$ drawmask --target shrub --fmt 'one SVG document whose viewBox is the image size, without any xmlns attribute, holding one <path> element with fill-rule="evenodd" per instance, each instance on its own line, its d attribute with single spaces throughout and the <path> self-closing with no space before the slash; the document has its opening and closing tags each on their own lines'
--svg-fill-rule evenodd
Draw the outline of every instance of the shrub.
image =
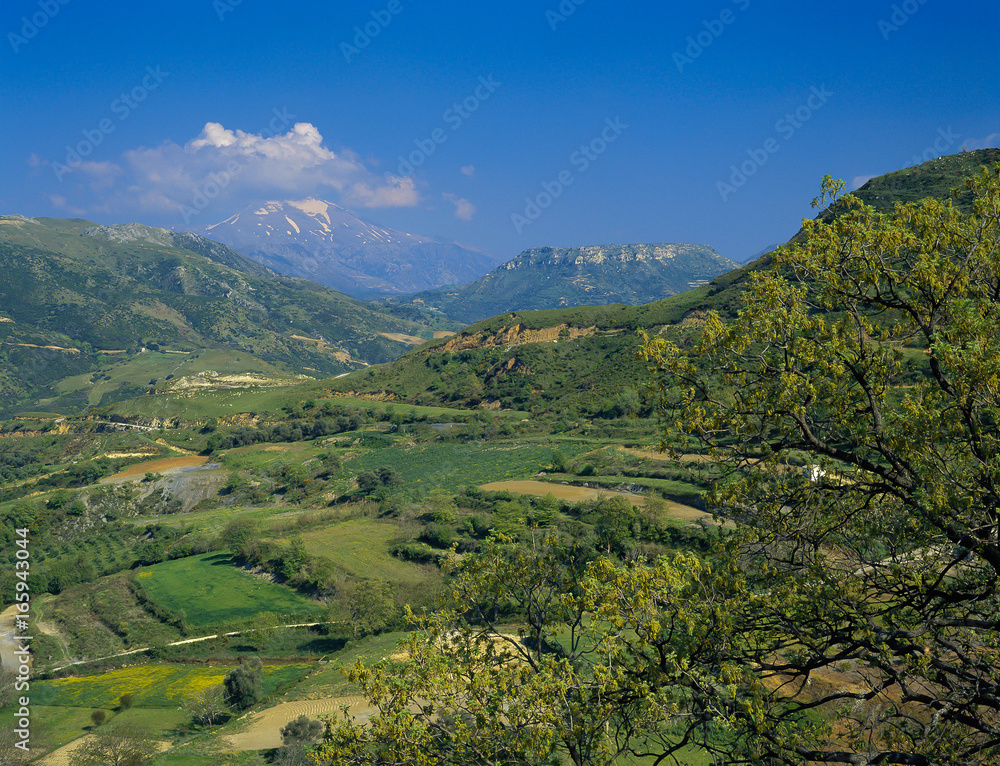
<svg viewBox="0 0 1000 766">
<path fill-rule="evenodd" d="M 245 710 L 251 707 L 260 700 L 262 691 L 262 665 L 259 659 L 243 659 L 240 665 L 228 672 L 224 678 L 223 684 L 225 701 L 232 707 L 238 710 Z"/>
</svg>

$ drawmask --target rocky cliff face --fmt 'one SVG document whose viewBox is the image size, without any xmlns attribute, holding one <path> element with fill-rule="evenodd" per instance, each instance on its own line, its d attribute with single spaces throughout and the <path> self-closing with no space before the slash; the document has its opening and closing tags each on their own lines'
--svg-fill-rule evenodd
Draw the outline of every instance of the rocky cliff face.
<svg viewBox="0 0 1000 766">
<path fill-rule="evenodd" d="M 495 333 L 478 332 L 474 333 L 463 333 L 454 337 L 442 346 L 445 351 L 455 352 L 465 350 L 487 348 L 503 348 L 507 349 L 531 343 L 554 342 L 592 336 L 598 331 L 596 327 L 579 328 L 565 324 L 537 329 L 528 328 L 522 323 L 505 327 Z"/>
</svg>

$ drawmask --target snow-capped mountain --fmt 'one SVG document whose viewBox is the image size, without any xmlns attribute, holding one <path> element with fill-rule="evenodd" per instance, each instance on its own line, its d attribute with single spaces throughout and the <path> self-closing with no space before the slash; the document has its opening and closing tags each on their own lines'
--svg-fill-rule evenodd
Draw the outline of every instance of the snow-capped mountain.
<svg viewBox="0 0 1000 766">
<path fill-rule="evenodd" d="M 463 283 L 479 278 L 500 261 L 486 251 L 381 227 L 365 221 L 354 213 L 328 201 L 310 198 L 295 201 L 269 201 L 253 204 L 220 223 L 192 229 L 197 233 L 230 246 L 249 258 L 287 275 L 307 278 L 359 298 L 369 299 L 381 295 L 409 293 L 445 285 Z"/>
</svg>

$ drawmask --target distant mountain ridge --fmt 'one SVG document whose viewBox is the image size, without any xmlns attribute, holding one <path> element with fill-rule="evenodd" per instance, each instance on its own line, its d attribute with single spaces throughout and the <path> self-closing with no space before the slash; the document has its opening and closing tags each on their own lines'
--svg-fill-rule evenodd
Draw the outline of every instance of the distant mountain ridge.
<svg viewBox="0 0 1000 766">
<path fill-rule="evenodd" d="M 454 319 L 469 323 L 509 311 L 537 310 L 616 303 L 639 305 L 683 292 L 706 283 L 739 265 L 707 245 L 680 243 L 608 245 L 567 248 L 546 247 L 529 249 L 470 284 L 420 293 L 409 301 L 431 307 Z"/>
<path fill-rule="evenodd" d="M 638 328 L 682 342 L 699 332 L 710 310 L 727 320 L 743 308 L 742 296 L 753 272 L 772 268 L 773 254 L 767 251 L 751 263 L 728 272 L 693 290 L 638 306 L 614 305 L 551 309 L 547 311 L 509 310 L 468 326 L 457 335 L 428 343 L 392 362 L 352 373 L 335 384 L 357 395 L 373 395 L 402 404 L 485 403 L 493 407 L 566 413 L 575 419 L 581 413 L 607 412 L 624 390 L 642 391 L 648 382 L 647 365 L 636 356 Z M 960 210 L 969 211 L 969 195 L 954 196 L 951 192 L 983 166 L 1000 162 L 1000 149 L 993 148 L 950 155 L 873 178 L 853 194 L 879 211 L 890 211 L 895 203 L 931 198 L 952 201 Z M 802 229 L 785 244 L 792 247 L 803 239 Z M 825 219 L 837 214 L 837 206 L 819 215 Z"/>
<path fill-rule="evenodd" d="M 354 213 L 331 202 L 307 197 L 302 200 L 257 202 L 219 223 L 193 229 L 196 233 L 224 243 L 250 259 L 286 275 L 310 279 L 358 298 L 369 299 L 378 296 L 409 293 L 473 280 L 495 266 L 499 259 L 489 253 L 470 247 L 379 226 L 364 220 Z"/>
</svg>

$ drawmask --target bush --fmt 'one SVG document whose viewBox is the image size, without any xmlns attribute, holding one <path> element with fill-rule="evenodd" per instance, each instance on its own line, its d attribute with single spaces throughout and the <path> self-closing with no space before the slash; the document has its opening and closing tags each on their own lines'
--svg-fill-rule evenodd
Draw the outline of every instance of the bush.
<svg viewBox="0 0 1000 766">
<path fill-rule="evenodd" d="M 245 710 L 251 707 L 260 700 L 262 692 L 262 665 L 259 659 L 243 659 L 240 665 L 230 671 L 225 675 L 223 683 L 225 702 L 237 710 Z"/>
<path fill-rule="evenodd" d="M 426 525 L 420 538 L 432 546 L 439 548 L 446 549 L 450 547 L 454 539 L 454 533 L 451 528 L 439 523 L 431 522 Z"/>
<path fill-rule="evenodd" d="M 90 716 L 92 722 L 95 727 L 99 727 L 105 723 L 107 716 L 106 712 L 103 710 L 94 710 Z"/>
<path fill-rule="evenodd" d="M 324 727 L 322 723 L 305 715 L 301 715 L 287 724 L 280 731 L 284 745 L 296 743 L 305 743 L 312 742 L 319 738 L 324 731 Z"/>
<path fill-rule="evenodd" d="M 390 548 L 390 554 L 402 560 L 418 563 L 432 563 L 437 562 L 441 555 L 440 553 L 425 543 L 413 542 L 398 543 Z"/>
</svg>

